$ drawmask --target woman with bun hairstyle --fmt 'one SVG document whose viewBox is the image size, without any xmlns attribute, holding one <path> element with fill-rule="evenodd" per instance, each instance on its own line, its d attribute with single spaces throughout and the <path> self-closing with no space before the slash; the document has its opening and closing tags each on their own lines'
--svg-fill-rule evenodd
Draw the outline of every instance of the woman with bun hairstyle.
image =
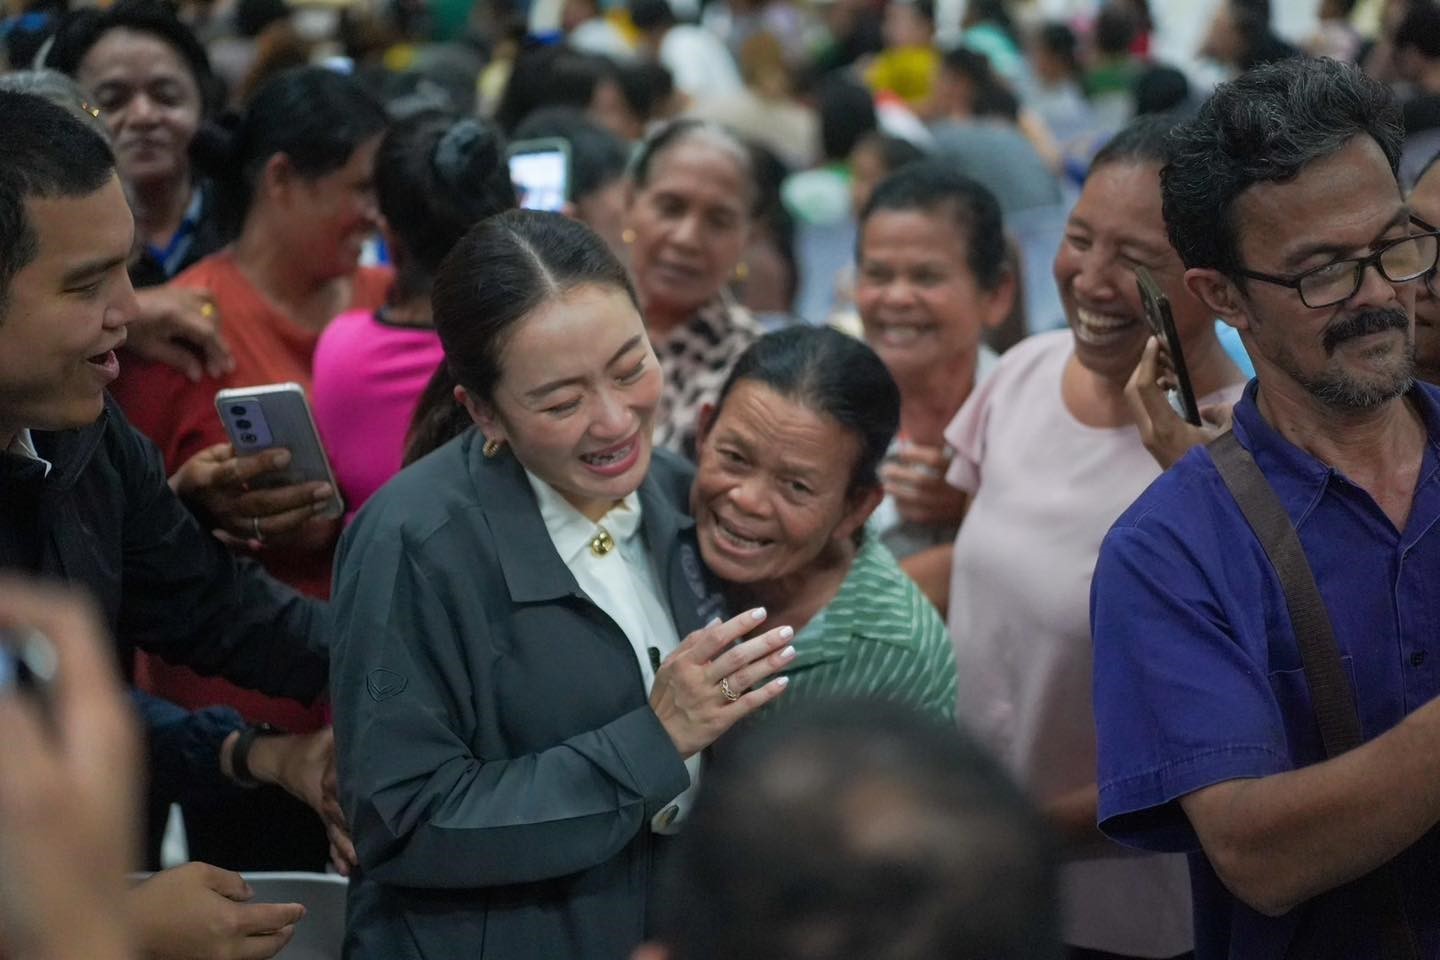
<svg viewBox="0 0 1440 960">
<path fill-rule="evenodd" d="M 314 414 L 345 502 L 347 523 L 376 490 L 400 469 L 407 431 L 424 388 L 443 362 L 443 351 L 433 323 L 430 296 L 433 280 L 445 255 L 475 222 L 516 206 L 516 193 L 509 177 L 504 137 L 490 121 L 428 111 L 397 123 L 384 137 L 376 157 L 375 180 L 384 233 L 396 272 L 395 284 L 384 307 L 343 312 L 324 331 L 315 350 L 313 396 Z M 447 407 L 462 413 L 454 404 L 453 389 L 444 397 Z"/>
<path fill-rule="evenodd" d="M 224 319 L 236 366 L 230 373 L 193 382 L 173 369 L 131 358 L 112 390 L 133 424 L 158 444 L 175 488 L 206 515 L 203 520 L 252 552 L 277 577 L 311 596 L 329 596 L 331 554 L 340 523 L 319 516 L 332 493 L 324 483 L 253 489 L 255 479 L 279 466 L 274 452 L 236 459 L 213 404 L 217 389 L 293 381 L 310 388 L 313 353 L 320 334 L 333 317 L 350 309 L 373 310 L 384 304 L 391 282 L 391 271 L 358 266 L 362 245 L 377 227 L 373 182 L 374 158 L 387 122 L 382 108 L 355 80 L 315 67 L 280 74 L 261 88 L 234 129 L 214 136 L 201 152 L 225 209 L 236 215 L 241 228 L 234 243 L 197 263 L 174 280 L 175 285 L 208 289 Z M 204 811 L 185 809 L 191 854 L 232 869 L 320 869 L 329 847 L 316 817 L 283 795 L 236 791 L 231 800 Z M 141 665 L 140 681 L 152 692 L 190 708 L 222 703 L 234 706 L 251 722 L 265 722 L 292 734 L 322 727 L 324 708 L 261 697 L 152 659 Z"/>
</svg>

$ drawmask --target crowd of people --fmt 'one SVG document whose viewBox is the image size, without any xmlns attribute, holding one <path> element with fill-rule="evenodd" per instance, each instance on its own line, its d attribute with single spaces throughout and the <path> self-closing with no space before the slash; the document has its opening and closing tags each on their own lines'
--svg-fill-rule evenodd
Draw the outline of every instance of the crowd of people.
<svg viewBox="0 0 1440 960">
<path fill-rule="evenodd" d="M 305 904 L 256 902 L 247 872 L 326 871 L 349 878 L 343 955 L 358 960 L 469 958 L 903 960 L 930 958 L 1440 958 L 1440 792 L 1430 792 L 1440 695 L 1440 12 L 1435 0 L 1382 0 L 1372 30 L 1356 3 L 1323 2 L 1314 36 L 1281 36 L 1267 0 L 1224 0 L 1197 51 L 1208 69 L 1161 60 L 1163 19 L 1142 0 L 1087 2 L 1062 21 L 1002 0 L 707 0 L 413 2 L 320 8 L 231 0 L 18 0 L 0 33 L 0 571 L 0 958 L 272 958 L 305 922 Z M 229 400 L 273 384 L 300 398 L 328 469 L 299 471 L 307 451 L 236 434 Z M 530 210 L 517 152 L 559 151 L 564 202 Z"/>
</svg>

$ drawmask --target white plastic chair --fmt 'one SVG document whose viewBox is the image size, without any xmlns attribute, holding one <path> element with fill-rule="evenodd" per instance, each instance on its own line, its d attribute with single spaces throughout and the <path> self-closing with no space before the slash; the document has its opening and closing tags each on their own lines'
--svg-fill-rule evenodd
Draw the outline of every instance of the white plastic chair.
<svg viewBox="0 0 1440 960">
<path fill-rule="evenodd" d="M 300 903 L 306 907 L 307 915 L 295 928 L 295 935 L 286 948 L 276 955 L 276 960 L 340 960 L 345 931 L 345 912 L 348 881 L 343 877 L 331 874 L 300 872 L 257 872 L 242 874 L 255 893 L 254 902 Z"/>
</svg>

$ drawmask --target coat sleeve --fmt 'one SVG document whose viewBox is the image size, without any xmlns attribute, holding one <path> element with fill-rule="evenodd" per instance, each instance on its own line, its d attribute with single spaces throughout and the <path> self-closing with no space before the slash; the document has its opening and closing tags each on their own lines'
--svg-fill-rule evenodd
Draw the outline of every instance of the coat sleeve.
<svg viewBox="0 0 1440 960">
<path fill-rule="evenodd" d="M 122 641 L 206 675 L 218 675 L 242 687 L 273 696 L 289 697 L 309 703 L 324 692 L 328 668 L 329 620 L 324 604 L 304 597 L 270 577 L 254 561 L 236 558 L 198 522 L 169 487 L 160 457 L 153 444 L 133 429 L 112 404 L 107 414 L 113 419 L 105 442 L 111 446 L 111 461 L 126 489 L 123 524 L 123 593 L 118 630 Z"/>
<path fill-rule="evenodd" d="M 481 758 L 472 749 L 474 731 L 495 695 L 485 674 L 492 645 L 487 616 L 472 582 L 448 592 L 443 583 L 449 576 L 423 564 L 395 530 L 369 534 L 342 540 L 334 603 L 336 631 L 332 684 L 342 800 L 366 875 L 381 883 L 430 888 L 460 888 L 509 885 L 562 877 L 602 863 L 621 851 L 659 808 L 689 786 L 686 767 L 648 704 L 534 754 Z"/>
</svg>

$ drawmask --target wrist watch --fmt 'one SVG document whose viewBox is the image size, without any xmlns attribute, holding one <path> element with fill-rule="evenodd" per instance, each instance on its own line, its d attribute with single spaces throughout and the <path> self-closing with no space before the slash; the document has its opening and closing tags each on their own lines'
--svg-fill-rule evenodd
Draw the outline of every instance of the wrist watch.
<svg viewBox="0 0 1440 960">
<path fill-rule="evenodd" d="M 267 723 L 262 722 L 249 726 L 241 732 L 234 746 L 231 758 L 232 779 L 240 786 L 246 788 L 256 788 L 262 783 L 254 777 L 249 766 L 249 752 L 256 738 L 282 735 L 284 732 Z"/>
</svg>

